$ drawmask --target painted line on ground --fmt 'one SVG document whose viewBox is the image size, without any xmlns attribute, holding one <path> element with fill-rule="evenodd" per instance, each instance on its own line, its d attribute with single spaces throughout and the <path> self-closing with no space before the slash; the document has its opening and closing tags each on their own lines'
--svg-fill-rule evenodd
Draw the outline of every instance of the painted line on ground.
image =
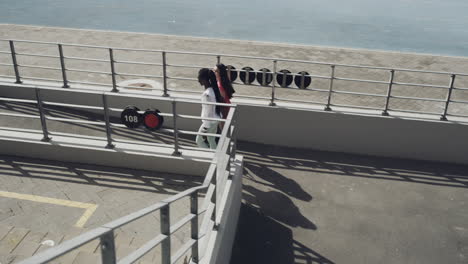
<svg viewBox="0 0 468 264">
<path fill-rule="evenodd" d="M 41 196 L 25 194 L 10 192 L 0 191 L 0 197 L 12 198 L 15 199 L 26 200 L 35 202 L 51 204 L 64 206 L 78 208 L 86 209 L 82 216 L 80 218 L 75 224 L 76 227 L 82 228 L 91 216 L 95 211 L 99 205 L 89 203 L 85 203 L 67 200 L 53 198 Z"/>
</svg>

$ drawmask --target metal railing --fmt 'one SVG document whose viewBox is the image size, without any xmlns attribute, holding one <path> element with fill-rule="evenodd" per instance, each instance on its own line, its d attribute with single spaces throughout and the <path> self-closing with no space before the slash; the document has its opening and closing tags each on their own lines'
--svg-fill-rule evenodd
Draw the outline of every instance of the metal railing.
<svg viewBox="0 0 468 264">
<path fill-rule="evenodd" d="M 11 54 L 11 64 L 5 63 L 0 65 L 14 68 L 16 83 L 21 83 L 23 79 L 39 80 L 61 82 L 65 88 L 73 84 L 85 84 L 111 87 L 111 92 L 118 92 L 120 88 L 136 88 L 127 86 L 119 86 L 116 81 L 116 77 L 137 77 L 161 79 L 163 84 L 162 89 L 156 88 L 138 88 L 144 90 L 160 90 L 165 98 L 172 91 L 191 93 L 199 93 L 189 90 L 174 90 L 169 88 L 168 81 L 172 80 L 181 81 L 196 81 L 196 78 L 190 78 L 178 76 L 169 76 L 168 67 L 189 69 L 203 67 L 198 65 L 168 63 L 167 59 L 168 55 L 191 55 L 211 58 L 217 63 L 224 59 L 234 58 L 239 59 L 266 61 L 273 68 L 273 72 L 237 69 L 235 71 L 245 74 L 247 79 L 251 73 L 256 74 L 259 85 L 248 80 L 244 82 L 232 82 L 237 85 L 242 85 L 266 87 L 271 89 L 270 97 L 246 95 L 240 94 L 235 97 L 268 100 L 271 106 L 275 106 L 277 101 L 322 105 L 324 110 L 330 111 L 334 107 L 340 107 L 360 109 L 368 109 L 380 111 L 382 115 L 387 116 L 392 112 L 408 112 L 421 114 L 440 115 L 440 120 L 447 120 L 447 116 L 468 117 L 468 115 L 452 113 L 448 110 L 455 104 L 463 105 L 460 109 L 465 109 L 468 104 L 468 99 L 452 99 L 454 91 L 467 91 L 468 88 L 454 86 L 456 77 L 468 77 L 468 73 L 461 73 L 437 71 L 430 71 L 409 69 L 330 63 L 314 61 L 276 58 L 193 52 L 173 51 L 146 49 L 135 49 L 48 42 L 17 40 L 0 40 L 9 42 L 10 51 L 1 51 L 5 54 Z M 411 73 L 430 74 L 447 76 L 448 86 L 429 83 L 416 83 L 395 81 L 400 73 Z M 372 70 L 382 71 L 388 74 L 388 81 L 341 77 L 337 75 L 337 69 Z M 421 87 L 425 89 L 442 89 L 446 91 L 446 96 L 442 99 L 432 98 L 427 94 L 420 96 L 414 96 L 394 95 L 395 86 Z M 288 72 L 284 70 L 278 71 L 278 62 L 321 66 L 329 69 L 329 75 L 309 74 L 302 72 L 297 74 Z M 15 48 L 15 43 L 30 43 L 40 45 L 57 45 L 58 56 L 29 53 L 16 53 Z M 336 81 L 351 83 L 362 83 L 376 85 L 387 85 L 386 91 L 381 94 L 374 92 L 361 92 L 338 90 L 335 86 Z M 64 54 L 63 47 L 87 48 L 108 51 L 108 60 L 102 59 L 68 56 Z M 283 98 L 278 96 L 277 89 L 294 89 L 298 91 L 304 91 L 317 92 L 325 95 L 325 101 Z M 160 54 L 162 63 L 152 61 L 148 62 L 125 60 L 115 60 L 116 51 L 137 52 Z M 67 80 L 67 72 L 82 72 L 108 75 L 112 79 L 111 83 L 102 83 Z M 61 68 L 17 64 L 17 55 L 50 58 L 60 61 Z M 126 64 L 162 68 L 162 75 L 137 74 L 120 72 L 116 71 L 116 64 Z M 55 79 L 21 76 L 20 67 L 31 67 L 40 69 L 61 71 L 62 79 Z M 421 110 L 407 110 L 390 107 L 393 100 L 406 100 L 410 102 L 419 102 L 423 104 L 436 103 L 440 104 L 435 111 Z M 380 107 L 367 105 L 349 104 L 338 103 L 334 102 L 335 95 L 357 96 L 359 97 L 383 100 Z M 65 67 L 68 60 L 75 60 L 105 63 L 110 65 L 110 71 L 92 71 L 88 69 L 77 69 Z M 328 89 L 309 88 L 305 86 L 305 78 L 310 78 L 328 81 Z M 289 87 L 286 81 L 287 77 L 299 80 L 296 88 Z M 267 84 L 265 80 L 271 77 L 272 81 Z M 229 69 L 229 74 L 234 70 Z"/>
<path fill-rule="evenodd" d="M 19 99 L 0 97 L 0 102 L 12 102 L 32 104 L 37 105 L 38 115 L 29 115 L 12 113 L 0 112 L 0 116 L 20 117 L 36 119 L 40 119 L 43 136 L 43 141 L 50 141 L 51 137 L 55 132 L 49 130 L 47 124 L 47 120 L 54 121 L 58 121 L 67 123 L 84 124 L 99 126 L 103 126 L 105 129 L 107 143 L 106 148 L 114 148 L 114 142 L 141 144 L 151 146 L 173 146 L 173 156 L 181 156 L 181 149 L 192 149 L 195 147 L 185 146 L 181 146 L 179 136 L 179 134 L 209 136 L 221 138 L 220 134 L 201 133 L 197 131 L 183 130 L 179 129 L 177 123 L 184 119 L 206 120 L 217 121 L 223 123 L 228 123 L 227 119 L 213 118 L 204 118 L 195 115 L 177 114 L 177 107 L 178 103 L 191 104 L 202 104 L 200 101 L 184 99 L 174 99 L 156 96 L 123 94 L 108 92 L 96 92 L 62 88 L 45 88 L 35 87 L 35 100 Z M 125 109 L 109 107 L 107 102 L 109 96 L 113 97 L 134 98 L 149 99 L 153 98 L 165 102 L 170 102 L 172 105 L 172 113 L 167 113 L 161 112 L 160 115 L 164 117 L 168 117 L 172 118 L 172 128 L 164 126 L 158 130 L 159 132 L 172 134 L 174 143 L 175 144 L 143 142 L 121 139 L 115 139 L 113 136 L 113 128 L 127 128 L 124 124 L 110 122 L 110 111 L 120 113 Z M 64 91 L 74 93 L 100 96 L 102 99 L 102 106 L 97 106 L 69 104 L 48 101 L 44 101 L 41 95 L 42 90 Z M 49 116 L 45 113 L 44 106 L 52 106 L 75 108 L 89 110 L 101 110 L 103 114 L 103 121 L 93 121 L 69 118 L 61 118 Z M 229 104 L 204 102 L 203 104 L 209 105 L 217 105 L 227 107 L 234 109 L 238 106 L 234 104 Z M 211 152 L 215 151 L 211 149 L 203 149 L 196 147 L 195 149 Z M 58 136 L 64 133 L 57 133 Z"/>
<path fill-rule="evenodd" d="M 189 100 L 177 100 L 160 97 L 156 99 L 172 102 L 173 113 L 160 113 L 164 116 L 173 116 L 173 129 L 163 129 L 174 133 L 174 155 L 181 155 L 177 135 L 181 133 L 219 137 L 218 146 L 214 153 L 213 160 L 207 172 L 202 185 L 188 189 L 151 206 L 145 208 L 91 230 L 70 240 L 64 242 L 59 245 L 20 262 L 24 264 L 31 264 L 46 263 L 66 254 L 95 239 L 99 239 L 102 263 L 134 263 L 144 256 L 157 246 L 161 244 L 161 264 L 175 263 L 186 254 L 190 254 L 191 263 L 198 263 L 203 256 L 203 247 L 199 244 L 202 242 L 206 245 L 212 230 L 216 230 L 220 223 L 220 211 L 219 204 L 220 198 L 225 190 L 227 180 L 231 178 L 235 172 L 236 136 L 237 129 L 235 105 L 207 103 L 217 105 L 230 106 L 229 114 L 226 119 L 209 119 L 224 122 L 223 130 L 220 135 L 177 130 L 177 120 L 181 118 L 202 119 L 198 116 L 180 115 L 176 113 L 177 103 L 202 103 Z M 109 122 L 109 110 L 122 110 L 109 108 L 106 100 L 108 93 L 98 93 L 86 91 L 75 91 L 89 94 L 102 95 L 103 107 L 84 105 L 76 105 L 44 101 L 41 97 L 41 90 L 47 90 L 51 88 L 35 88 L 36 100 L 5 98 L 0 98 L 0 101 L 37 104 L 39 116 L 23 114 L 7 113 L 0 113 L 4 116 L 9 116 L 40 119 L 41 123 L 44 141 L 52 140 L 45 121 L 49 119 L 66 122 L 74 122 L 106 126 L 107 147 L 112 148 L 115 141 L 112 137 L 112 126 L 123 126 Z M 142 246 L 117 262 L 115 240 L 114 234 L 116 229 L 135 221 L 145 216 L 160 211 L 160 234 L 147 242 Z M 64 118 L 53 118 L 45 115 L 44 105 L 61 106 L 96 110 L 103 109 L 105 122 L 77 120 Z M 171 256 L 171 235 L 190 222 L 191 233 L 190 238 L 175 254 Z M 175 223 L 171 225 L 170 212 L 171 204 L 185 197 L 190 198 L 190 212 Z M 203 191 L 206 194 L 201 209 L 198 204 L 198 198 Z M 129 97 L 139 97 L 148 99 L 148 96 L 141 96 L 133 95 Z M 116 94 L 112 92 L 112 96 L 130 96 Z M 71 91 L 60 87 L 58 90 Z M 199 227 L 201 214 L 203 218 Z"/>
</svg>

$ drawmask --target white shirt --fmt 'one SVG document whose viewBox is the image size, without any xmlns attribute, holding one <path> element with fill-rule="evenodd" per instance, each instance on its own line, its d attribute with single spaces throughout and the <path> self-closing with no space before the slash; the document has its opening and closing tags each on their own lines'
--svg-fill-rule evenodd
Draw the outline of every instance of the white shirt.
<svg viewBox="0 0 468 264">
<path fill-rule="evenodd" d="M 206 88 L 201 97 L 202 105 L 201 117 L 210 118 L 220 118 L 220 117 L 216 112 L 216 107 L 215 105 L 207 104 L 203 104 L 204 102 L 217 103 L 213 88 L 209 87 L 210 88 Z M 208 128 L 217 123 L 219 121 L 206 120 L 202 120 L 202 122 L 203 126 Z"/>
</svg>

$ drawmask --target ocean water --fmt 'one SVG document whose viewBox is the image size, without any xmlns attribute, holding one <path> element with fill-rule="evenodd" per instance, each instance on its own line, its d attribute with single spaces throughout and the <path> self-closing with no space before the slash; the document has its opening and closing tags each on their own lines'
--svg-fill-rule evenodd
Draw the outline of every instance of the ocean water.
<svg viewBox="0 0 468 264">
<path fill-rule="evenodd" d="M 203 0 L 193 1 L 169 0 L 0 0 L 0 23 L 25 24 L 107 30 L 144 32 L 179 35 L 278 42 L 288 43 L 398 51 L 436 54 L 443 55 L 468 56 L 468 0 L 328 0 L 290 0 L 286 1 L 246 0 L 231 1 L 221 0 Z"/>
</svg>

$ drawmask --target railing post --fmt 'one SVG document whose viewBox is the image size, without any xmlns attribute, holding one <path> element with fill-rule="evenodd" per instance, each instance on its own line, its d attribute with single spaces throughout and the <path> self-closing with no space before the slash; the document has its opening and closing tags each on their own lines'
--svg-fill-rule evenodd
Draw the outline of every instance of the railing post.
<svg viewBox="0 0 468 264">
<path fill-rule="evenodd" d="M 35 88 L 36 97 L 37 103 L 38 108 L 43 132 L 43 137 L 42 141 L 48 142 L 51 138 L 49 136 L 47 127 L 46 120 L 42 103 L 42 101 L 39 88 Z"/>
<path fill-rule="evenodd" d="M 63 80 L 63 88 L 69 88 L 68 82 L 66 74 L 65 59 L 64 57 L 62 44 L 58 44 L 59 54 L 61 67 Z"/>
<path fill-rule="evenodd" d="M 199 237 L 198 220 L 198 191 L 196 191 L 191 194 L 190 201 L 190 213 L 194 215 L 194 217 L 191 221 L 191 238 L 196 241 L 192 246 L 191 252 L 192 256 L 192 262 L 194 263 L 198 263 L 199 261 L 199 248 L 198 241 Z"/>
<path fill-rule="evenodd" d="M 163 51 L 162 54 L 162 58 L 163 76 L 163 97 L 167 97 L 169 96 L 168 92 L 167 83 L 167 67 L 166 56 L 166 52 Z"/>
<path fill-rule="evenodd" d="M 221 56 L 220 55 L 216 56 L 217 58 L 217 64 L 220 64 L 221 62 Z"/>
<path fill-rule="evenodd" d="M 118 92 L 116 81 L 116 77 L 114 61 L 113 50 L 112 48 L 109 48 L 110 63 L 111 67 L 111 71 L 112 83 L 113 87 L 112 92 Z"/>
<path fill-rule="evenodd" d="M 104 120 L 105 118 L 106 128 L 107 142 L 106 148 L 110 148 L 108 149 L 114 148 L 114 146 L 112 138 L 112 130 L 109 119 L 109 110 L 107 102 L 107 98 L 105 93 L 103 93 L 102 98 L 103 102 Z"/>
<path fill-rule="evenodd" d="M 112 230 L 111 231 L 105 234 L 100 237 L 101 247 L 100 245 L 101 251 L 101 255 L 102 263 L 105 264 L 115 264 L 116 262 L 116 254 L 115 249 L 114 234 Z"/>
<path fill-rule="evenodd" d="M 298 88 L 304 89 L 305 79 L 305 73 L 303 70 L 301 73 L 300 87 Z"/>
<path fill-rule="evenodd" d="M 454 86 L 454 84 L 456 76 L 457 75 L 453 74 L 451 76 L 449 87 L 449 89 L 445 105 L 443 113 L 440 118 L 440 120 L 445 121 L 447 121 L 446 115 L 447 115 L 449 103 L 450 103 L 452 93 Z"/>
<path fill-rule="evenodd" d="M 395 70 L 391 69 L 393 70 L 390 70 L 390 78 L 387 93 L 386 101 L 384 111 L 383 109 L 382 114 L 383 116 L 387 116 L 389 115 L 388 111 L 389 103 L 390 100 L 393 83 Z"/>
<path fill-rule="evenodd" d="M 273 72 L 272 87 L 271 100 L 269 104 L 269 106 L 276 106 L 276 103 L 274 102 L 275 98 L 275 90 L 276 84 L 277 66 L 277 62 L 275 59 L 273 62 Z"/>
<path fill-rule="evenodd" d="M 283 77 L 281 87 L 286 87 L 287 72 L 285 71 L 283 71 Z"/>
<path fill-rule="evenodd" d="M 232 170 L 233 164 L 235 162 L 235 158 L 237 145 L 237 125 L 236 114 L 234 114 L 231 125 L 234 128 L 232 129 L 231 127 L 231 140 L 230 145 L 231 143 L 230 162 L 230 167 Z M 233 175 L 230 174 L 231 179 Z M 233 131 L 234 129 L 234 133 Z"/>
<path fill-rule="evenodd" d="M 161 263 L 164 264 L 170 264 L 171 262 L 171 244 L 170 223 L 170 208 L 168 203 L 167 205 L 161 208 L 160 211 L 160 224 L 161 234 L 167 236 L 166 239 L 163 240 L 161 244 Z"/>
<path fill-rule="evenodd" d="M 229 81 L 232 82 L 231 77 L 231 67 L 227 67 L 227 72 Z"/>
<path fill-rule="evenodd" d="M 15 49 L 14 44 L 14 43 L 11 39 L 9 42 L 12 59 L 14 69 L 16 80 L 16 82 L 14 83 L 21 84 L 22 82 L 20 78 L 18 66 Z"/>
<path fill-rule="evenodd" d="M 229 144 L 225 154 L 224 152 L 223 155 L 227 155 L 228 162 L 227 163 L 227 170 L 228 172 L 227 179 L 231 179 L 231 166 L 232 148 L 232 120 L 231 120 L 228 128 L 228 132 L 226 136 L 230 140 L 226 143 Z"/>
<path fill-rule="evenodd" d="M 331 111 L 332 109 L 330 108 L 332 92 L 333 90 L 333 83 L 335 76 L 335 65 L 331 65 L 331 75 L 330 80 L 329 91 L 328 96 L 327 103 L 324 109 L 326 111 Z"/>
<path fill-rule="evenodd" d="M 177 115 L 176 106 L 176 102 L 174 99 L 172 102 L 173 124 L 174 136 L 174 151 L 172 155 L 175 156 L 180 156 L 181 154 L 181 152 L 179 150 L 178 132 L 177 125 Z"/>
<path fill-rule="evenodd" d="M 211 217 L 211 221 L 212 220 L 214 224 L 213 229 L 217 230 L 219 226 L 217 222 L 217 202 L 218 188 L 217 184 L 218 180 L 218 168 L 219 164 L 217 164 L 217 167 L 214 173 L 215 173 L 214 177 L 213 178 L 214 189 L 212 197 L 211 196 L 211 201 L 214 205 L 213 213 Z"/>
<path fill-rule="evenodd" d="M 262 86 L 265 86 L 266 80 L 265 75 L 266 73 L 266 69 L 264 69 L 266 68 L 262 69 Z"/>
</svg>

